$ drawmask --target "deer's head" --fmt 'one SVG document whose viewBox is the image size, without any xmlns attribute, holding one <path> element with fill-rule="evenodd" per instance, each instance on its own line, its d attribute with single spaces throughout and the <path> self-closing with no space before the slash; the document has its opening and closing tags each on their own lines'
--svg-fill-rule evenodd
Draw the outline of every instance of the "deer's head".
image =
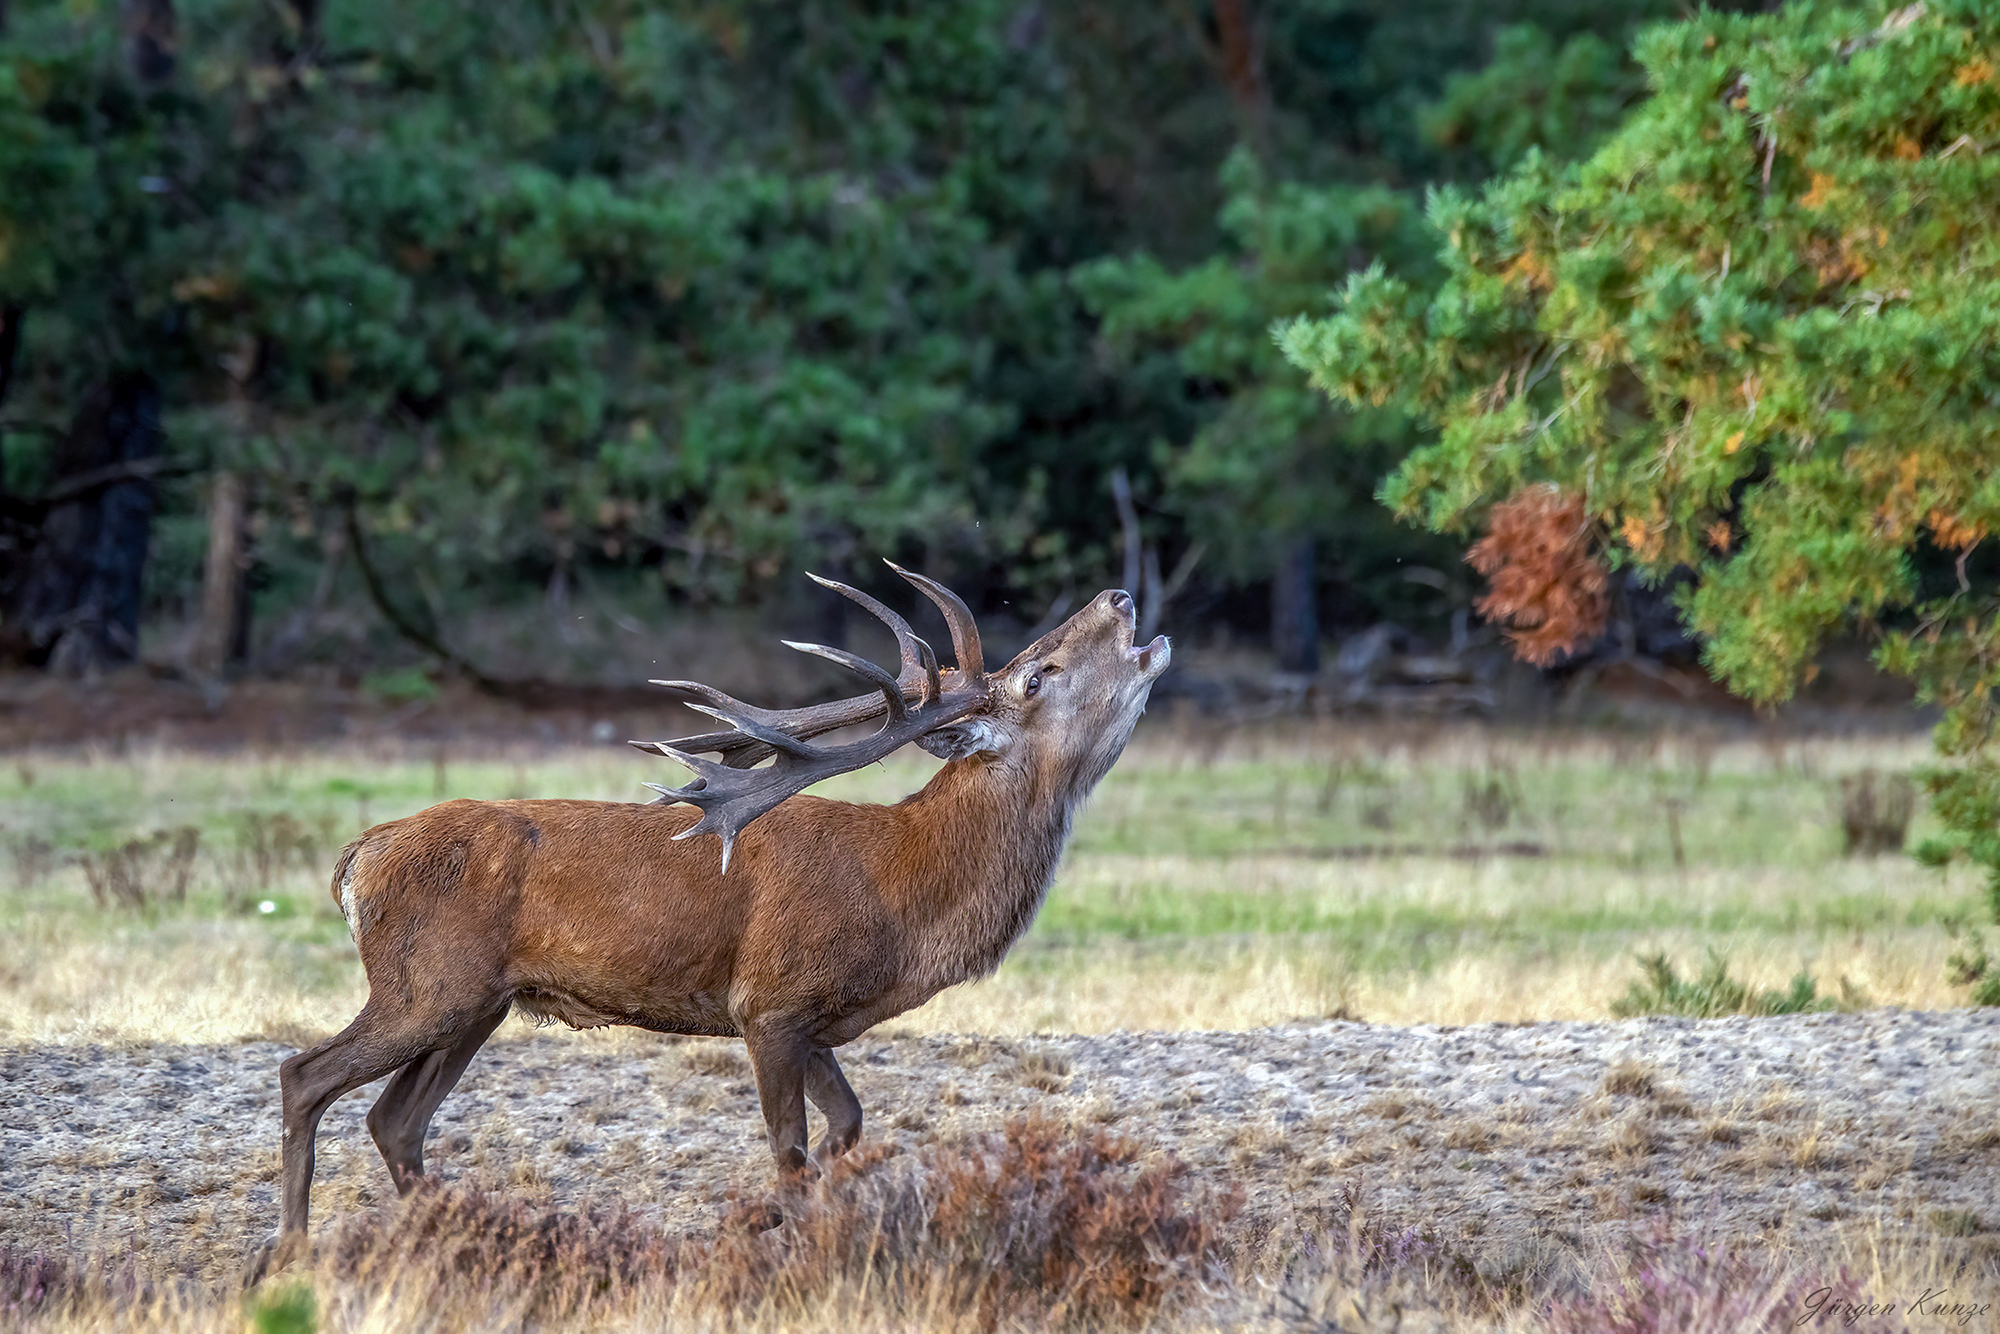
<svg viewBox="0 0 2000 1334">
<path fill-rule="evenodd" d="M 867 660 L 823 645 L 788 645 L 836 662 L 872 682 L 872 693 L 803 709 L 767 710 L 748 705 L 699 682 L 660 681 L 730 729 L 666 742 L 631 743 L 639 748 L 676 759 L 697 775 L 681 789 L 656 788 L 663 800 L 699 806 L 704 817 L 677 837 L 720 833 L 725 870 L 734 838 L 748 823 L 815 781 L 874 762 L 912 740 L 940 758 L 1002 764 L 1043 790 L 1079 797 L 1100 779 L 1122 752 L 1154 682 L 1170 663 L 1170 646 L 1163 636 L 1144 646 L 1134 646 L 1135 610 L 1129 593 L 1110 589 L 995 673 L 985 672 L 980 636 L 967 606 L 941 584 L 891 565 L 938 606 L 949 628 L 958 667 L 941 671 L 933 651 L 897 614 L 864 592 L 817 579 L 882 619 L 899 641 L 902 669 L 894 676 Z M 885 720 L 875 735 L 841 746 L 810 746 L 809 737 L 877 718 Z"/>
<path fill-rule="evenodd" d="M 1129 593 L 1109 589 L 1059 627 L 1031 645 L 1003 668 L 988 675 L 986 705 L 963 719 L 937 727 L 916 739 L 921 748 L 946 759 L 976 758 L 1047 777 L 1067 787 L 1089 788 L 1101 779 L 1120 755 L 1144 706 L 1152 684 L 1170 663 L 1171 650 L 1164 635 L 1141 647 L 1133 644 L 1137 616 Z"/>
</svg>

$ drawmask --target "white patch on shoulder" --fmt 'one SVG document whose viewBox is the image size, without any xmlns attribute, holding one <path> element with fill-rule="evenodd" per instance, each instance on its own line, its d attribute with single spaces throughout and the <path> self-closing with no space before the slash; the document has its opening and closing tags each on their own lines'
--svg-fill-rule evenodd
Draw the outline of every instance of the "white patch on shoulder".
<svg viewBox="0 0 2000 1334">
<path fill-rule="evenodd" d="M 354 885 L 356 866 L 361 854 L 357 851 L 354 857 L 349 859 L 341 880 L 339 896 L 342 914 L 350 929 L 350 935 L 358 945 L 359 925 Z"/>
</svg>

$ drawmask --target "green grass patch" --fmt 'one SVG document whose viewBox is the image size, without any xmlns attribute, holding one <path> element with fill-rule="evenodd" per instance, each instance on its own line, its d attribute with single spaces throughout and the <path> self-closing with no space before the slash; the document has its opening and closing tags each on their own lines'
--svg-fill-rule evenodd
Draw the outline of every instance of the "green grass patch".
<svg viewBox="0 0 2000 1334">
<path fill-rule="evenodd" d="M 1922 742 L 1761 742 L 1681 748 L 1623 738 L 1512 739 L 1495 732 L 1412 734 L 1303 725 L 1279 737 L 1231 734 L 1218 744 L 1186 744 L 1167 731 L 1141 736 L 1079 817 L 1071 852 L 1037 922 L 1000 977 L 1034 982 L 1034 1024 L 1060 1027 L 1099 959 L 1114 951 L 1132 979 L 1214 976 L 1270 989 L 1273 1020 L 1319 1011 L 1320 973 L 1393 999 L 1399 1014 L 1478 1016 L 1484 990 L 1513 988 L 1497 1017 L 1534 1017 L 1537 995 L 1562 993 L 1561 1012 L 1756 1013 L 1824 1004 L 1851 967 L 1878 1002 L 1939 1004 L 1947 923 L 1966 898 L 1962 873 L 1924 869 L 1902 855 L 1844 858 L 1837 800 L 1840 776 L 1866 766 L 1894 772 L 1923 758 Z M 449 798 L 569 797 L 645 801 L 641 780 L 673 777 L 673 767 L 609 746 L 552 753 L 338 748 L 231 754 L 24 755 L 0 770 L 0 971 L 33 976 L 38 939 L 72 960 L 82 996 L 92 940 L 116 950 L 198 958 L 206 931 L 238 956 L 263 953 L 285 986 L 349 995 L 360 978 L 350 940 L 325 886 L 336 851 L 363 828 Z M 936 764 L 903 757 L 821 785 L 825 796 L 891 802 L 922 785 Z M 199 844 L 176 892 L 173 856 L 191 829 Z M 1707 947 L 1728 951 L 1742 977 L 1698 963 Z M 1097 998 L 1105 1023 L 1151 1022 Z M 140 889 L 106 893 L 111 867 Z M 1801 973 L 1808 991 L 1769 985 Z M 1649 960 L 1636 985 L 1624 960 Z M 1190 1017 L 1206 1002 L 1182 986 Z"/>
<path fill-rule="evenodd" d="M 1815 980 L 1805 972 L 1796 973 L 1785 990 L 1757 990 L 1728 975 L 1727 960 L 1711 949 L 1702 972 L 1691 980 L 1680 977 L 1664 951 L 1639 958 L 1642 978 L 1611 1006 L 1617 1016 L 1664 1015 L 1698 1018 L 1712 1018 L 1733 1015 L 1776 1015 L 1821 1012 L 1840 1007 L 1834 999 L 1820 996 Z M 1855 995 L 1847 998 L 1851 1006 L 1865 1005 L 1865 998 Z"/>
</svg>

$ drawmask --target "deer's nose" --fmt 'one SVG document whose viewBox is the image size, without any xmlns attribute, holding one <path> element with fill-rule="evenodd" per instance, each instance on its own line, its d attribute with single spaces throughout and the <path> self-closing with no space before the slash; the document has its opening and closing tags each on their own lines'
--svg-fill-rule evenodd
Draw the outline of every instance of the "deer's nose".
<svg viewBox="0 0 2000 1334">
<path fill-rule="evenodd" d="M 1129 609 L 1134 604 L 1130 594 L 1122 590 L 1114 590 L 1109 595 L 1109 604 L 1115 611 L 1123 611 Z"/>
</svg>

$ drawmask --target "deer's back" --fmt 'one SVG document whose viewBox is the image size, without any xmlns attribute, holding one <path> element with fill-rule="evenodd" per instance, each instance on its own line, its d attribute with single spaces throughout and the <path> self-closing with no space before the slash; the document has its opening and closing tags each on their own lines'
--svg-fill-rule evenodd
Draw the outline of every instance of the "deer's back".
<svg viewBox="0 0 2000 1334">
<path fill-rule="evenodd" d="M 893 936 L 877 887 L 851 847 L 839 804 L 804 798 L 749 830 L 724 876 L 714 838 L 673 839 L 699 816 L 678 806 L 564 800 L 452 801 L 370 829 L 342 853 L 331 888 L 350 924 L 374 991 L 387 985 L 411 1001 L 427 995 L 439 1005 L 495 1004 L 509 998 L 529 1013 L 586 1028 L 619 1022 L 675 1032 L 733 1034 L 740 995 L 810 1013 L 846 1010 L 882 987 L 895 971 Z"/>
</svg>

